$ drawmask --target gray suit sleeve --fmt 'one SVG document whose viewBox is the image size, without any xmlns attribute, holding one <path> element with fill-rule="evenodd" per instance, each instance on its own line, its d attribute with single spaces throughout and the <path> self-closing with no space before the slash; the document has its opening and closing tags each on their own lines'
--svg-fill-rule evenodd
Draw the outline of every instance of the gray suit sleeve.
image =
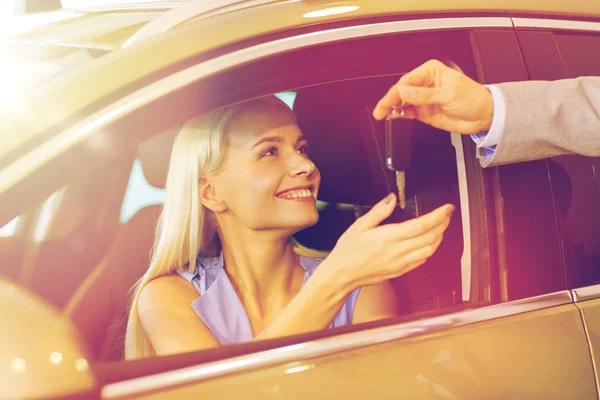
<svg viewBox="0 0 600 400">
<path fill-rule="evenodd" d="M 600 156 L 600 77 L 581 77 L 581 78 L 553 81 L 537 81 L 506 83 L 497 85 L 505 95 L 507 110 L 504 131 L 489 165 L 493 166 L 517 162 L 533 160 L 567 154 L 579 154 L 589 156 Z"/>
</svg>

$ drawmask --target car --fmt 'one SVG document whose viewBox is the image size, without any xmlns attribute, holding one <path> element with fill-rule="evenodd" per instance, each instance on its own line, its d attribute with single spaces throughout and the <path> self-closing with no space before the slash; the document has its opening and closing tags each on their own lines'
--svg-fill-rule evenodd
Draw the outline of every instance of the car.
<svg viewBox="0 0 600 400">
<path fill-rule="evenodd" d="M 410 139 L 410 148 L 390 149 L 383 123 L 372 120 L 372 107 L 399 77 L 425 61 L 436 58 L 484 84 L 529 80 L 550 80 L 600 74 L 600 12 L 600 5 L 581 0 L 567 2 L 509 1 L 499 5 L 484 0 L 399 2 L 380 0 L 276 0 L 152 1 L 141 3 L 63 0 L 65 17 L 9 39 L 2 45 L 3 65 L 0 128 L 0 322 L 0 398 L 186 398 L 194 396 L 261 398 L 424 398 L 598 399 L 600 352 L 600 159 L 573 155 L 483 169 L 475 157 L 476 147 L 472 139 L 412 122 L 394 122 L 393 131 Z M 393 319 L 183 354 L 124 361 L 123 340 L 130 290 L 148 266 L 156 221 L 164 196 L 164 183 L 173 140 L 181 124 L 200 113 L 274 94 L 293 109 L 323 177 L 319 200 L 320 223 L 294 236 L 307 254 L 325 258 L 343 231 L 388 192 L 397 190 L 393 172 L 386 168 L 384 153 L 397 150 L 406 163 L 407 210 L 397 210 L 391 222 L 413 218 L 449 201 L 458 207 L 440 248 L 423 266 L 393 281 L 402 315 Z"/>
</svg>

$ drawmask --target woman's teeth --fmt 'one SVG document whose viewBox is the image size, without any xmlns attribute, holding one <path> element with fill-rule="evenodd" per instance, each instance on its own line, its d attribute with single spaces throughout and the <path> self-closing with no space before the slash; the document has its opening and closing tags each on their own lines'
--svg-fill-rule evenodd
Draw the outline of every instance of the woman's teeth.
<svg viewBox="0 0 600 400">
<path fill-rule="evenodd" d="M 279 197 L 286 199 L 290 199 L 303 198 L 312 197 L 312 193 L 311 190 L 305 189 L 301 189 L 299 190 L 295 190 L 286 192 L 280 195 Z"/>
</svg>

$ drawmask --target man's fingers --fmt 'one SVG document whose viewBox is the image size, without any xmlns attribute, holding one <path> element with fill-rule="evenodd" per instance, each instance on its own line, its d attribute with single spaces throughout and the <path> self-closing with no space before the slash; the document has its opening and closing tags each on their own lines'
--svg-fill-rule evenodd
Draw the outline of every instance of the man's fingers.
<svg viewBox="0 0 600 400">
<path fill-rule="evenodd" d="M 446 224 L 446 227 L 455 208 L 452 204 L 447 204 L 436 209 L 429 213 L 414 219 L 406 221 L 401 223 L 389 224 L 382 226 L 376 228 L 378 235 L 389 240 L 404 240 L 417 237 L 427 233 L 440 224 Z"/>
<path fill-rule="evenodd" d="M 454 100 L 452 91 L 447 88 L 429 88 L 410 86 L 398 86 L 399 99 L 407 104 L 415 106 L 440 105 L 445 105 L 453 100 Z"/>
<path fill-rule="evenodd" d="M 391 215 L 396 205 L 397 199 L 395 193 L 391 193 L 373 207 L 365 214 L 356 220 L 347 230 L 358 230 L 363 231 L 377 226 L 384 220 Z"/>
<path fill-rule="evenodd" d="M 399 94 L 398 91 L 397 86 L 392 86 L 384 96 L 377 104 L 373 112 L 374 119 L 381 120 L 388 116 L 394 107 L 400 104 Z"/>
<path fill-rule="evenodd" d="M 444 64 L 437 60 L 429 60 L 401 77 L 396 86 L 411 86 L 428 87 L 435 86 L 436 82 L 436 78 L 439 74 L 440 68 L 445 67 Z"/>
<path fill-rule="evenodd" d="M 398 92 L 398 88 L 405 87 L 415 87 L 428 88 L 436 86 L 436 76 L 440 76 L 440 69 L 446 66 L 437 60 L 430 60 L 401 77 L 397 84 L 390 88 L 384 96 L 378 103 L 373 112 L 374 119 L 381 120 L 386 118 L 395 106 L 399 106 L 403 100 L 409 104 L 419 105 L 428 103 L 417 103 L 418 99 L 409 101 Z"/>
</svg>

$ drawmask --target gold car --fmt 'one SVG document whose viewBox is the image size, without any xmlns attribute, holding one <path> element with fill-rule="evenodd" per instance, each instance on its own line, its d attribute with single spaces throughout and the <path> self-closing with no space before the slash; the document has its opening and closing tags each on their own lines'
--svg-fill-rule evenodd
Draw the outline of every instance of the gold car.
<svg viewBox="0 0 600 400">
<path fill-rule="evenodd" d="M 131 4 L 64 0 L 59 20 L 7 40 L 2 47 L 0 152 L 0 398 L 237 398 L 598 399 L 600 328 L 600 159 L 573 155 L 488 169 L 480 168 L 472 139 L 411 123 L 412 150 L 406 176 L 407 209 L 396 214 L 397 221 L 412 218 L 450 201 L 458 207 L 441 247 L 422 267 L 393 281 L 402 315 L 396 318 L 301 335 L 170 356 L 123 361 L 123 348 L 128 292 L 148 266 L 156 217 L 164 198 L 164 185 L 173 137 L 183 122 L 199 113 L 275 93 L 294 109 L 324 180 L 319 198 L 320 223 L 295 236 L 309 253 L 326 255 L 346 228 L 386 193 L 397 190 L 393 173 L 385 167 L 386 142 L 383 124 L 370 117 L 374 104 L 401 75 L 429 59 L 440 59 L 482 83 L 535 79 L 547 80 L 600 74 L 600 3 L 582 0 L 556 2 L 536 0 L 494 2 L 479 0 L 457 2 L 364 0 L 339 2 L 326 0 L 164 1 Z"/>
</svg>

